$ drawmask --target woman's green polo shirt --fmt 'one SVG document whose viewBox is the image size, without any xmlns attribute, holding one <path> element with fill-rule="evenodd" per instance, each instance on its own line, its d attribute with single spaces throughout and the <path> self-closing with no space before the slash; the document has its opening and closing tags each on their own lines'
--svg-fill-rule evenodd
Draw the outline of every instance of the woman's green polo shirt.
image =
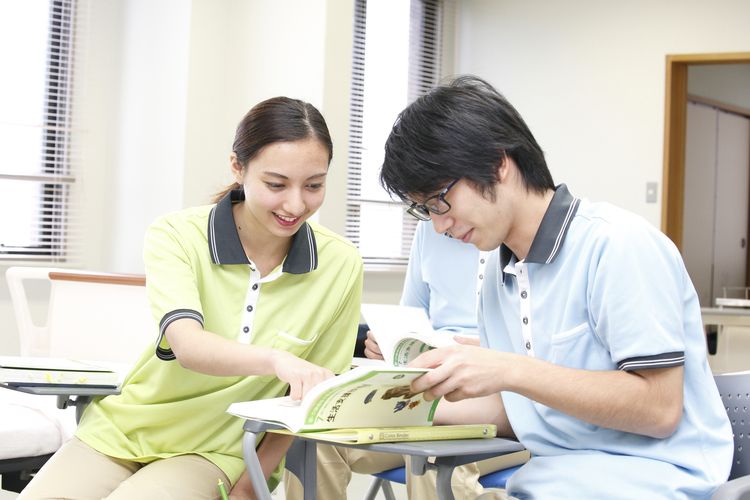
<svg viewBox="0 0 750 500">
<path fill-rule="evenodd" d="M 243 421 L 224 412 L 231 402 L 283 396 L 287 386 L 274 376 L 222 377 L 201 374 L 181 367 L 175 359 L 163 333 L 170 322 L 182 318 L 191 318 L 201 323 L 206 330 L 239 342 L 289 351 L 297 356 L 340 373 L 350 366 L 360 313 L 363 265 L 356 248 L 344 238 L 314 223 L 305 223 L 295 235 L 289 252 L 281 266 L 262 279 L 243 251 L 232 215 L 232 204 L 245 199 L 241 191 L 233 191 L 216 205 L 192 208 L 164 216 L 155 221 L 147 231 L 144 252 L 148 293 L 154 317 L 159 326 L 156 348 L 147 349 L 125 380 L 121 394 L 94 401 L 86 409 L 76 434 L 80 439 L 99 451 L 110 456 L 145 463 L 182 454 L 199 454 L 219 466 L 234 483 L 244 469 L 241 446 Z"/>
</svg>

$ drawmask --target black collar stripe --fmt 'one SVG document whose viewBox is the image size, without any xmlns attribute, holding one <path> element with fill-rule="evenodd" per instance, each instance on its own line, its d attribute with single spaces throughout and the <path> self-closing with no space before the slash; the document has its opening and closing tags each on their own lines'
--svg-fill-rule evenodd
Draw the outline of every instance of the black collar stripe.
<svg viewBox="0 0 750 500">
<path fill-rule="evenodd" d="M 310 264 L 309 269 L 317 269 L 317 257 L 316 252 L 313 251 L 314 247 L 315 247 L 311 227 L 308 225 L 306 225 L 308 241 L 310 248 Z"/>
<path fill-rule="evenodd" d="M 208 237 L 209 243 L 209 248 L 211 255 L 213 263 L 217 264 L 221 264 L 216 247 L 216 242 L 214 225 L 216 206 L 211 211 L 209 217 Z"/>
<path fill-rule="evenodd" d="M 317 250 L 315 236 L 309 224 L 304 223 L 293 237 L 291 246 L 283 265 L 282 271 L 291 274 L 301 274 L 309 272 L 317 268 Z"/>
<path fill-rule="evenodd" d="M 211 209 L 207 231 L 209 251 L 213 263 L 219 265 L 250 264 L 243 248 L 237 231 L 232 209 L 232 205 L 245 199 L 244 190 L 238 189 L 230 192 Z M 309 225 L 305 222 L 293 236 L 291 245 L 283 266 L 282 271 L 293 274 L 301 274 L 309 272 L 317 268 L 317 249 L 314 234 Z"/>
<path fill-rule="evenodd" d="M 563 242 L 570 223 L 577 210 L 580 200 L 576 198 L 568 207 L 568 211 L 563 222 L 563 225 L 558 233 L 556 240 L 551 253 L 545 262 L 547 264 L 551 263 L 556 256 Z"/>
<path fill-rule="evenodd" d="M 530 263 L 548 264 L 554 261 L 563 245 L 569 228 L 580 204 L 580 199 L 572 197 L 565 184 L 560 184 L 555 188 L 555 192 L 533 240 L 525 262 Z M 505 267 L 511 262 L 514 254 L 504 243 L 499 252 L 500 260 L 501 282 L 505 282 Z"/>
</svg>

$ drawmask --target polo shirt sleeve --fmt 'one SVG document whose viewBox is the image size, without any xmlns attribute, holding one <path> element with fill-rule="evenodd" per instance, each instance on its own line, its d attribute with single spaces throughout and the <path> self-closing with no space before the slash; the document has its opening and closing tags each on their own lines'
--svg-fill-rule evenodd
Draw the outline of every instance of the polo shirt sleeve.
<svg viewBox="0 0 750 500">
<path fill-rule="evenodd" d="M 609 350 L 612 360 L 620 370 L 633 370 L 670 367 L 683 365 L 685 349 L 684 306 L 693 290 L 678 251 L 667 237 L 639 219 L 620 226 L 609 226 L 600 236 L 589 268 L 589 310 L 596 334 Z"/>
<path fill-rule="evenodd" d="M 173 321 L 183 318 L 189 318 L 204 324 L 203 315 L 194 266 L 189 245 L 189 235 L 181 234 L 175 225 L 178 221 L 171 220 L 168 215 L 155 221 L 148 229 L 146 234 L 143 255 L 146 273 L 146 284 L 148 297 L 154 318 L 159 324 L 159 335 L 156 346 L 156 354 L 159 359 L 172 361 L 175 357 L 165 337 L 165 330 Z"/>
</svg>

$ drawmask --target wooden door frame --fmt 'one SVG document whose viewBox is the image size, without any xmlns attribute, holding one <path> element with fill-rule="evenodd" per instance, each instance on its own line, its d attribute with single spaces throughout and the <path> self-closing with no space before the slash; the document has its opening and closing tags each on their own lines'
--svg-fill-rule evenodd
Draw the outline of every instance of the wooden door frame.
<svg viewBox="0 0 750 500">
<path fill-rule="evenodd" d="M 740 52 L 738 53 L 722 53 L 667 55 L 666 61 L 664 157 L 662 191 L 662 211 L 661 224 L 662 230 L 681 250 L 682 244 L 685 168 L 685 156 L 687 109 L 688 94 L 687 89 L 688 66 L 695 65 L 724 64 L 750 64 L 750 52 Z"/>
</svg>

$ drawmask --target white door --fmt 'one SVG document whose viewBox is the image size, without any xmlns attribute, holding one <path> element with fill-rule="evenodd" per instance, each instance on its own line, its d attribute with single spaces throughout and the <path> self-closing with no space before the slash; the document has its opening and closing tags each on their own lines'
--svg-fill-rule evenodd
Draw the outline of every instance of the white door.
<svg viewBox="0 0 750 500">
<path fill-rule="evenodd" d="M 686 267 L 696 289 L 702 306 L 715 306 L 715 297 L 722 297 L 724 286 L 746 286 L 747 239 L 748 221 L 748 193 L 750 189 L 750 119 L 724 112 L 702 104 L 688 103 L 687 115 L 683 233 L 682 248 Z"/>
<path fill-rule="evenodd" d="M 716 221 L 714 243 L 714 281 L 713 298 L 723 296 L 723 287 L 746 287 L 746 279 L 748 214 L 748 189 L 750 185 L 750 119 L 737 115 L 719 111 L 718 116 L 717 146 L 716 205 Z"/>
<path fill-rule="evenodd" d="M 690 102 L 687 111 L 685 173 L 682 252 L 686 267 L 696 289 L 702 306 L 707 306 L 712 303 L 712 265 L 714 258 L 714 225 L 715 215 L 714 200 L 716 169 L 716 140 L 717 118 L 716 110 L 707 106 Z"/>
</svg>

